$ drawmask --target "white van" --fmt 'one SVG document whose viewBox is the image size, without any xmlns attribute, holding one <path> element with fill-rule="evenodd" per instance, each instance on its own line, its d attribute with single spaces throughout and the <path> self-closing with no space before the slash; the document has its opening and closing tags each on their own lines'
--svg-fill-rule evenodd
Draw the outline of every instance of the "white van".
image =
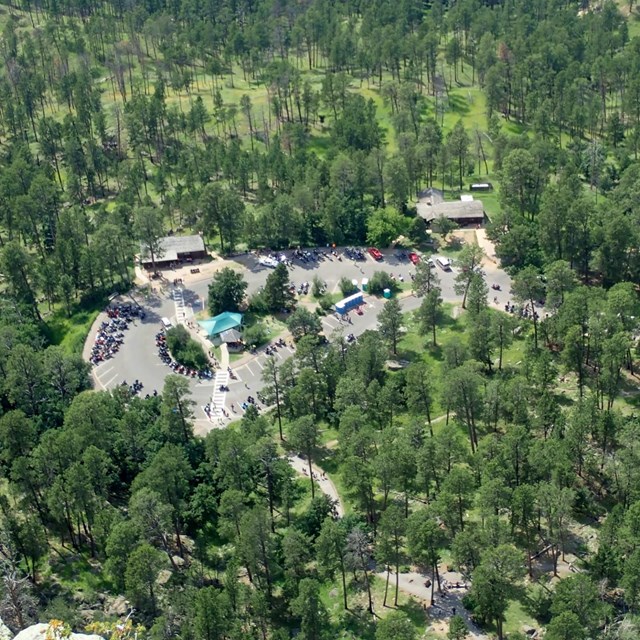
<svg viewBox="0 0 640 640">
<path fill-rule="evenodd" d="M 167 331 L 172 328 L 172 324 L 170 320 L 166 317 L 163 317 L 161 320 L 162 327 L 164 331 Z"/>
<path fill-rule="evenodd" d="M 437 258 L 436 259 L 436 263 L 445 271 L 450 271 L 451 269 L 451 260 L 447 258 L 443 257 L 439 257 Z"/>
</svg>

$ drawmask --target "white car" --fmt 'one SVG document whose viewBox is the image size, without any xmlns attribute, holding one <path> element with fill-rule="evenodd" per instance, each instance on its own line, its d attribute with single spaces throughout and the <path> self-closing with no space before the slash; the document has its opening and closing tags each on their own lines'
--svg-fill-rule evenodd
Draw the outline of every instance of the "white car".
<svg viewBox="0 0 640 640">
<path fill-rule="evenodd" d="M 278 261 L 273 258 L 269 257 L 261 257 L 259 260 L 259 264 L 270 268 L 274 268 L 278 266 Z"/>
</svg>

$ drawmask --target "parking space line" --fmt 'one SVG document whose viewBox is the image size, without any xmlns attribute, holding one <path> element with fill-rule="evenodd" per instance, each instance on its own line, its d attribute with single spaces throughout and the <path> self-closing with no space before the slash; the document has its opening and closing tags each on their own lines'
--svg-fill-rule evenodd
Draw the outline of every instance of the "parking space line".
<svg viewBox="0 0 640 640">
<path fill-rule="evenodd" d="M 105 387 L 109 387 L 109 386 L 112 382 L 118 378 L 119 374 L 115 373 L 107 382 L 102 382 L 102 380 L 100 381 L 103 386 Z"/>
<path fill-rule="evenodd" d="M 252 376 L 255 376 L 255 374 L 251 368 L 250 367 L 248 363 L 247 363 L 243 366 L 246 367 Z M 256 360 L 253 361 L 256 362 Z"/>
<path fill-rule="evenodd" d="M 102 384 L 102 380 L 115 371 L 114 367 L 112 367 L 107 370 L 98 374 L 96 371 L 96 377 Z"/>
<path fill-rule="evenodd" d="M 261 371 L 264 367 L 263 366 L 260 362 L 259 359 L 255 359 L 254 362 L 256 364 L 257 364 Z"/>
<path fill-rule="evenodd" d="M 111 372 L 115 370 L 115 368 L 111 362 L 111 366 L 106 369 L 102 369 L 101 371 L 99 367 L 95 367 L 95 373 L 96 377 L 99 381 L 100 380 L 105 376 L 110 374 Z"/>
<path fill-rule="evenodd" d="M 108 373 L 114 369 L 113 362 L 111 361 L 104 361 L 95 367 L 95 371 L 97 376 L 103 375 L 107 373 Z M 102 365 L 112 365 L 108 368 L 104 370 L 101 370 Z M 100 371 L 100 373 L 97 372 Z"/>
</svg>

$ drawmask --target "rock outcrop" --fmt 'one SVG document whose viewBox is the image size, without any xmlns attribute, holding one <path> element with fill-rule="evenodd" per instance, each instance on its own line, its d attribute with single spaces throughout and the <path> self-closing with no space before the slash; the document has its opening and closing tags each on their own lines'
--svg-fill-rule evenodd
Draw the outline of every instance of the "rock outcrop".
<svg viewBox="0 0 640 640">
<path fill-rule="evenodd" d="M 0 618 L 0 640 L 11 640 L 12 637 L 13 639 L 13 634 Z"/>
<path fill-rule="evenodd" d="M 18 633 L 13 640 L 46 640 L 47 636 L 47 630 L 50 628 L 48 624 L 41 623 L 30 626 Z M 104 640 L 102 637 L 94 634 L 90 635 L 85 634 L 71 633 L 68 640 Z"/>
</svg>

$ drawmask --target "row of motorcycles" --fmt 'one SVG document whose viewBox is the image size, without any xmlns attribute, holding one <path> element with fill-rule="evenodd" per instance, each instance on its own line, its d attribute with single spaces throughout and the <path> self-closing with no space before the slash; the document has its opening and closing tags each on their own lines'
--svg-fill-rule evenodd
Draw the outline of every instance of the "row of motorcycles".
<svg viewBox="0 0 640 640">
<path fill-rule="evenodd" d="M 155 337 L 158 354 L 162 362 L 174 370 L 174 372 L 191 378 L 208 379 L 213 379 L 213 372 L 209 369 L 205 369 L 197 370 L 197 369 L 185 366 L 179 363 L 172 358 L 168 349 L 166 341 L 166 335 L 162 332 L 158 332 Z"/>
<path fill-rule="evenodd" d="M 141 319 L 145 319 L 145 311 L 140 306 L 127 303 L 122 303 L 120 304 L 116 304 L 109 307 L 106 312 L 110 319 L 123 319 L 128 322 L 131 322 L 134 318 L 138 317 Z"/>
<path fill-rule="evenodd" d="M 124 331 L 128 329 L 128 324 L 126 320 L 114 318 L 102 323 L 97 333 L 91 353 L 90 360 L 94 365 L 98 364 L 115 356 L 124 340 Z"/>
<path fill-rule="evenodd" d="M 304 250 L 298 249 L 293 251 L 293 256 L 298 259 L 304 263 L 314 262 L 322 260 L 328 255 L 323 251 L 318 249 Z"/>
<path fill-rule="evenodd" d="M 117 304 L 110 307 L 106 310 L 108 320 L 101 323 L 101 325 L 97 333 L 91 353 L 90 362 L 95 365 L 111 358 L 117 353 L 124 340 L 124 332 L 129 328 L 129 324 L 137 317 L 144 319 L 145 313 L 138 305 L 128 304 Z"/>
<path fill-rule="evenodd" d="M 347 247 L 344 251 L 345 255 L 349 258 L 353 260 L 363 261 L 366 257 L 364 251 L 358 248 L 354 247 Z"/>
<path fill-rule="evenodd" d="M 265 348 L 265 354 L 270 356 L 275 354 L 279 347 L 286 347 L 286 341 L 281 338 L 270 345 Z"/>
</svg>

